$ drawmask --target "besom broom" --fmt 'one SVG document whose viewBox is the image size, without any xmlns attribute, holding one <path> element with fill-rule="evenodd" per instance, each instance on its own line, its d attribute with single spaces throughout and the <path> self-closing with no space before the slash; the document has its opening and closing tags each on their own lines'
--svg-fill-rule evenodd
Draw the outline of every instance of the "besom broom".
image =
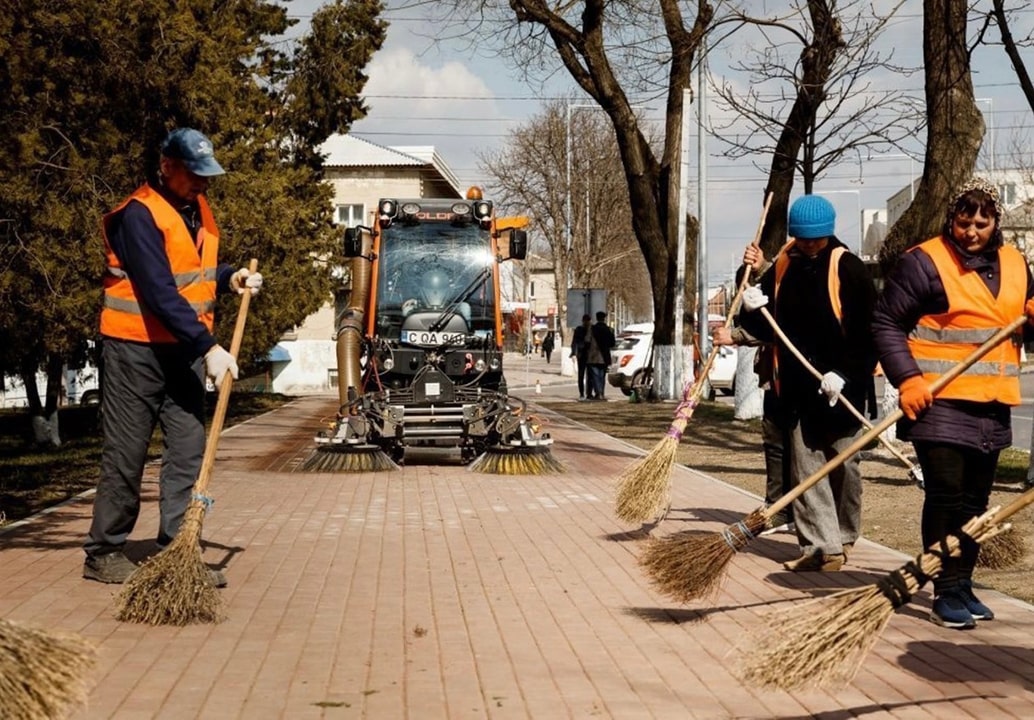
<svg viewBox="0 0 1034 720">
<path fill-rule="evenodd" d="M 896 610 L 908 604 L 916 592 L 941 571 L 943 558 L 948 555 L 957 556 L 960 551 L 959 537 L 950 535 L 937 546 L 929 548 L 915 559 L 882 578 L 877 583 L 812 600 L 781 613 L 768 628 L 768 632 L 758 633 L 746 658 L 741 662 L 740 675 L 746 682 L 766 688 L 790 690 L 805 687 L 841 686 L 850 682 Z M 960 531 L 982 545 L 1010 529 L 1004 522 L 1034 501 L 1034 487 L 1024 493 L 1004 509 L 993 508 L 968 522 Z"/>
<path fill-rule="evenodd" d="M 203 561 L 200 541 L 204 514 L 213 501 L 206 493 L 214 464 L 219 436 L 224 423 L 233 382 L 232 376 L 227 372 L 223 377 L 198 477 L 193 488 L 192 497 L 177 535 L 166 548 L 143 564 L 126 580 L 116 599 L 116 616 L 117 620 L 158 625 L 185 625 L 193 623 L 213 623 L 222 620 L 220 600 L 208 568 Z M 246 290 L 242 295 L 229 352 L 236 358 L 242 343 L 251 294 Z M 248 266 L 251 273 L 257 272 L 258 260 L 253 258 Z"/>
<path fill-rule="evenodd" d="M 683 397 L 676 409 L 674 418 L 665 435 L 648 453 L 623 472 L 618 481 L 615 503 L 615 512 L 618 519 L 630 524 L 645 522 L 657 518 L 666 505 L 670 490 L 670 480 L 681 438 L 703 394 L 709 372 L 719 350 L 718 346 L 713 346 L 695 380 L 684 392 Z M 730 326 L 739 308 L 750 274 L 748 267 L 744 273 L 727 313 L 725 325 Z M 767 194 L 753 243 L 758 244 L 773 197 L 772 193 Z"/>
<path fill-rule="evenodd" d="M 71 707 L 85 701 L 87 695 L 84 678 L 96 662 L 96 651 L 93 645 L 80 636 L 46 631 L 0 618 L 0 718 L 7 720 L 34 720 L 64 716 Z"/>
<path fill-rule="evenodd" d="M 690 530 L 678 532 L 663 538 L 648 541 L 639 562 L 655 587 L 665 595 L 682 602 L 712 595 L 718 591 L 732 557 L 758 535 L 770 519 L 855 454 L 903 416 L 903 412 L 899 409 L 888 415 L 835 457 L 777 501 L 764 509 L 758 509 L 718 533 Z M 995 347 L 1007 339 L 1027 321 L 1022 315 L 997 332 L 963 360 L 930 384 L 930 391 L 935 395 Z"/>
</svg>

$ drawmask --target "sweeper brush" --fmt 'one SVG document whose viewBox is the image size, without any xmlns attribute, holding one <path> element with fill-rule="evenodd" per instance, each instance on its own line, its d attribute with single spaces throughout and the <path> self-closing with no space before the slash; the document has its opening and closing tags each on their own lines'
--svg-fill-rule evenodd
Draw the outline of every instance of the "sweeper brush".
<svg viewBox="0 0 1034 720">
<path fill-rule="evenodd" d="M 85 677 L 96 663 L 96 651 L 93 645 L 81 637 L 70 634 L 60 634 L 29 627 L 13 621 L 0 619 L 0 716 L 6 720 L 38 720 L 65 716 L 71 708 L 84 702 L 87 696 Z"/>
<path fill-rule="evenodd" d="M 377 446 L 365 444 L 357 445 L 319 445 L 298 468 L 305 472 L 332 472 L 355 473 L 380 472 L 396 470 L 400 467 L 394 462 Z"/>
<path fill-rule="evenodd" d="M 977 566 L 997 570 L 1006 569 L 1015 565 L 1025 558 L 1027 553 L 1027 544 L 1024 536 L 1016 527 L 994 536 L 987 541 L 981 544 L 977 560 Z"/>
<path fill-rule="evenodd" d="M 501 446 L 490 447 L 467 467 L 471 472 L 501 475 L 546 475 L 564 473 L 564 466 L 554 458 L 547 445 L 513 447 Z"/>
</svg>

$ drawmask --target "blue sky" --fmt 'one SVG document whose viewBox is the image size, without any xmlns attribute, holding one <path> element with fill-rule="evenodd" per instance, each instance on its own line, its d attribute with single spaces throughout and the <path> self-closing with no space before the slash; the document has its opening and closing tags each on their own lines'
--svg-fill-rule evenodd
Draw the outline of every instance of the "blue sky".
<svg viewBox="0 0 1034 720">
<path fill-rule="evenodd" d="M 464 185 L 484 183 L 475 153 L 497 147 L 506 141 L 507 132 L 539 112 L 544 99 L 574 94 L 574 84 L 563 69 L 539 86 L 521 81 L 518 71 L 464 39 L 435 43 L 428 38 L 437 30 L 416 8 L 394 9 L 399 3 L 390 3 L 386 17 L 391 23 L 385 45 L 368 68 L 370 79 L 365 92 L 370 113 L 352 128 L 355 135 L 383 145 L 434 145 Z M 711 137 L 707 141 L 707 224 L 709 275 L 716 279 L 732 270 L 756 230 L 759 199 L 764 187 L 764 175 L 749 159 L 731 160 L 720 156 L 721 145 Z M 833 170 L 817 185 L 816 192 L 826 193 L 838 211 L 838 235 L 856 250 L 860 228 L 859 209 L 883 207 L 887 197 L 908 184 L 910 173 L 921 174 L 922 140 L 918 138 L 912 151 L 921 161 L 913 163 L 889 149 L 882 158 L 859 165 L 855 161 Z M 990 166 L 989 143 L 993 134 L 997 167 L 1008 165 L 1008 154 L 1018 135 L 1031 125 L 1031 112 L 1017 86 L 1011 66 L 1000 47 L 978 48 L 974 53 L 974 82 L 980 107 L 990 128 L 977 170 Z M 894 51 L 894 62 L 917 67 L 921 61 L 922 16 L 920 3 L 876 0 L 872 4 L 882 9 L 902 4 L 881 40 L 881 48 Z M 742 54 L 740 46 L 729 43 L 711 53 L 711 74 L 735 83 L 745 82 L 726 68 Z M 888 76 L 877 80 L 921 94 L 922 72 L 906 78 Z M 322 0 L 294 0 L 288 4 L 288 13 L 304 22 Z M 691 123 L 691 211 L 696 211 L 696 122 Z M 1024 10 L 1014 34 L 1029 31 L 1034 24 L 1034 10 Z M 648 116 L 659 120 L 661 102 L 654 102 Z M 990 1 L 978 0 L 977 7 L 990 8 Z M 763 2 L 767 6 L 785 7 L 788 3 Z M 708 112 L 716 118 L 719 112 L 711 105 Z M 1027 60 L 1034 70 L 1034 51 Z"/>
</svg>

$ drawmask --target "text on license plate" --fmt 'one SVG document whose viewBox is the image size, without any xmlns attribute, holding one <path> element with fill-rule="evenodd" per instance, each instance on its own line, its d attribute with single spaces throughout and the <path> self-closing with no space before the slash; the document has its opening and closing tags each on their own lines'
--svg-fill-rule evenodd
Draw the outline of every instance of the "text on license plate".
<svg viewBox="0 0 1034 720">
<path fill-rule="evenodd" d="M 401 340 L 406 343 L 418 345 L 428 345 L 432 346 L 453 345 L 462 344 L 465 337 L 465 333 L 455 333 L 424 331 L 414 331 L 410 330 L 401 332 Z"/>
</svg>

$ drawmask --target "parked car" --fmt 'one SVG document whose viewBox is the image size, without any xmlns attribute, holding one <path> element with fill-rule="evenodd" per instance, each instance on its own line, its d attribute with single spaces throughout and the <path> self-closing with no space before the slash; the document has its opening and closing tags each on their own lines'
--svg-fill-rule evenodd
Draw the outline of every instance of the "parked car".
<svg viewBox="0 0 1034 720">
<path fill-rule="evenodd" d="M 654 323 L 634 323 L 625 327 L 616 338 L 617 343 L 612 351 L 612 363 L 608 377 L 608 384 L 617 388 L 626 396 L 630 396 L 634 389 L 641 394 L 640 389 L 652 387 L 652 351 Z"/>
<path fill-rule="evenodd" d="M 726 395 L 734 395 L 735 387 L 735 380 L 737 365 L 737 348 L 728 346 L 720 346 L 708 375 L 708 379 L 712 389 Z"/>
</svg>

